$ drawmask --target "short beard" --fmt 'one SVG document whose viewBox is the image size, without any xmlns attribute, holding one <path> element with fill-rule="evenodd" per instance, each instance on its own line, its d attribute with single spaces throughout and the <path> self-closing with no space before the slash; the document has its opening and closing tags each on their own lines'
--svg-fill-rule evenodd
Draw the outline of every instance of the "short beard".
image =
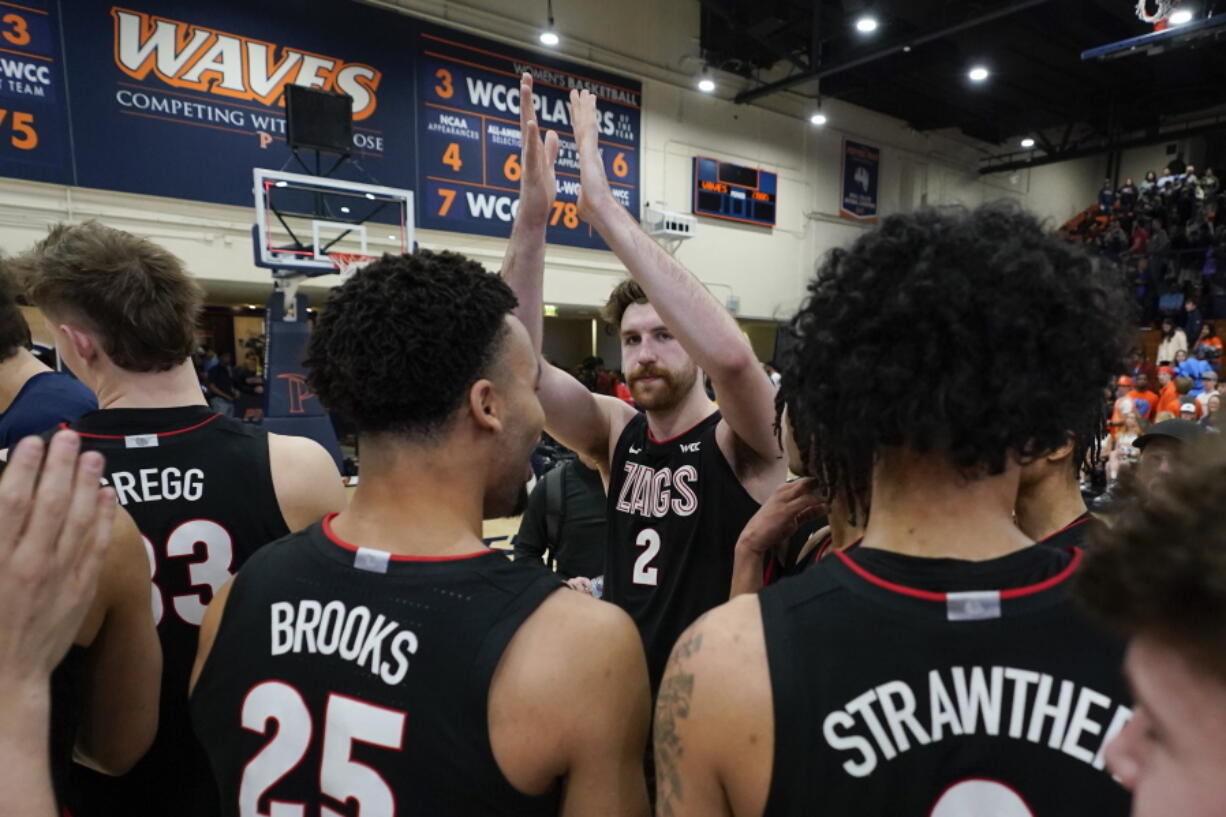
<svg viewBox="0 0 1226 817">
<path fill-rule="evenodd" d="M 691 362 L 681 371 L 677 373 L 667 369 L 650 366 L 645 369 L 636 370 L 629 377 L 632 395 L 637 405 L 648 411 L 668 411 L 681 404 L 693 388 L 697 378 L 697 366 Z M 645 396 L 635 388 L 638 380 L 645 375 L 657 376 L 662 382 L 663 388 L 657 388 L 651 396 Z"/>
</svg>

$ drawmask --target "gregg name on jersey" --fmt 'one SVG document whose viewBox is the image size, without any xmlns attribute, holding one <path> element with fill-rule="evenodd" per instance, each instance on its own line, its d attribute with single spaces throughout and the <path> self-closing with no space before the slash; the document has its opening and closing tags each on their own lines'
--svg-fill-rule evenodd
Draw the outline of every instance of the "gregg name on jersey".
<svg viewBox="0 0 1226 817">
<path fill-rule="evenodd" d="M 173 466 L 162 468 L 143 468 L 136 471 L 115 471 L 101 481 L 113 487 L 121 505 L 126 506 L 130 503 L 183 500 L 193 502 L 200 500 L 204 492 L 204 471 L 198 468 L 183 470 Z"/>
</svg>

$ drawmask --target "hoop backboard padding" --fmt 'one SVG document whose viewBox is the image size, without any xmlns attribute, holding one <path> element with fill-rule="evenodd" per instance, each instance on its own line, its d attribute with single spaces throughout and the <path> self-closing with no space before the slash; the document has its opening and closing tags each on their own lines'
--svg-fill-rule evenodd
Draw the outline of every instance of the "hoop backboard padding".
<svg viewBox="0 0 1226 817">
<path fill-rule="evenodd" d="M 330 92 L 289 83 L 285 89 L 286 126 L 287 140 L 292 149 L 304 148 L 344 155 L 351 154 L 353 146 L 353 98 L 349 95 Z"/>
<path fill-rule="evenodd" d="M 1214 16 L 1089 49 L 1082 52 L 1081 57 L 1083 61 L 1096 60 L 1100 61 L 1143 54 L 1152 56 L 1166 51 L 1188 47 L 1206 47 L 1220 43 L 1226 36 L 1226 14 L 1219 14 Z"/>
<path fill-rule="evenodd" d="M 310 276 L 335 273 L 337 269 L 331 254 L 377 257 L 386 252 L 401 254 L 409 252 L 414 245 L 413 191 L 403 189 L 258 168 L 253 171 L 256 220 L 253 236 L 256 266 Z"/>
</svg>

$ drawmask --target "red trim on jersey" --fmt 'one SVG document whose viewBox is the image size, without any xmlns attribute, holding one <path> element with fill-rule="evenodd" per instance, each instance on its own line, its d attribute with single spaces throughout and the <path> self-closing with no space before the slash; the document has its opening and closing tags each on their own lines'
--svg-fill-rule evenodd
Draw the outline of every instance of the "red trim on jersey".
<svg viewBox="0 0 1226 817">
<path fill-rule="evenodd" d="M 185 428 L 162 432 L 157 432 L 154 436 L 161 438 L 186 433 L 202 427 L 223 416 L 219 413 L 215 413 L 206 419 L 194 425 Z M 68 423 L 61 422 L 59 428 L 62 429 L 73 430 L 82 437 L 96 439 L 123 440 L 130 436 L 149 436 L 145 434 L 112 435 L 83 432 L 71 428 Z"/>
<path fill-rule="evenodd" d="M 849 558 L 844 551 L 835 551 L 834 555 L 838 558 L 850 569 L 864 580 L 890 591 L 924 600 L 944 603 L 948 601 L 948 594 L 944 592 L 929 591 L 900 585 L 872 574 Z M 1068 579 L 1081 563 L 1083 555 L 1081 548 L 1071 547 L 1072 558 L 1069 564 L 1057 574 L 1035 584 L 998 591 L 1001 599 L 1015 599 L 1044 591 Z"/>
<path fill-rule="evenodd" d="M 647 432 L 647 439 L 651 442 L 658 445 L 670 443 L 688 434 L 712 416 L 715 412 L 711 413 L 694 425 L 682 432 L 664 440 L 656 440 L 653 434 L 649 422 Z"/>
<path fill-rule="evenodd" d="M 775 568 L 775 559 L 769 556 L 763 571 L 763 579 L 762 581 L 763 587 L 769 586 L 773 577 Z"/>
<path fill-rule="evenodd" d="M 388 553 L 390 559 L 394 561 L 421 562 L 444 562 L 464 560 L 485 555 L 492 552 L 489 548 L 484 550 L 455 556 L 417 556 Z M 339 512 L 333 512 L 324 517 L 322 524 L 322 529 L 325 536 L 335 544 L 347 550 L 357 552 L 360 548 L 340 538 L 332 531 L 331 521 Z"/>
<path fill-rule="evenodd" d="M 1087 512 L 1045 538 L 1040 542 L 1046 542 L 1055 537 L 1081 525 L 1091 521 L 1095 518 Z"/>
</svg>

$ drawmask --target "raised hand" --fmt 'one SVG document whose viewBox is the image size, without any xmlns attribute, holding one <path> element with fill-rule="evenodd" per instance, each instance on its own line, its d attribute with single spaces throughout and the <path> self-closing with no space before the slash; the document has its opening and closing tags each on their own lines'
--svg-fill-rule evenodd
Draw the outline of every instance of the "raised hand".
<svg viewBox="0 0 1226 817">
<path fill-rule="evenodd" d="M 68 430 L 57 433 L 47 448 L 39 438 L 25 438 L 13 450 L 0 482 L 0 607 L 0 689 L 7 691 L 24 684 L 43 684 L 69 648 L 92 602 L 116 510 L 114 491 L 100 486 L 104 458 L 94 451 L 79 456 L 80 438 Z"/>
<path fill-rule="evenodd" d="M 788 540 L 805 522 L 826 511 L 826 507 L 821 497 L 813 491 L 813 478 L 801 478 L 778 486 L 767 501 L 745 526 L 737 543 L 738 548 L 751 552 L 765 554 Z"/>
<path fill-rule="evenodd" d="M 578 203 L 579 214 L 584 220 L 596 225 L 611 207 L 620 207 L 612 192 L 606 176 L 599 146 L 598 114 L 595 96 L 588 91 L 571 90 L 570 95 L 570 116 L 576 144 L 579 151 L 581 187 Z"/>
<path fill-rule="evenodd" d="M 546 133 L 542 144 L 539 125 L 532 102 L 533 79 L 531 73 L 525 72 L 521 75 L 520 96 L 521 152 L 522 175 L 520 181 L 520 195 L 516 219 L 534 227 L 543 227 L 547 224 L 557 191 L 555 166 L 559 150 L 559 141 L 556 132 L 551 130 Z"/>
</svg>

